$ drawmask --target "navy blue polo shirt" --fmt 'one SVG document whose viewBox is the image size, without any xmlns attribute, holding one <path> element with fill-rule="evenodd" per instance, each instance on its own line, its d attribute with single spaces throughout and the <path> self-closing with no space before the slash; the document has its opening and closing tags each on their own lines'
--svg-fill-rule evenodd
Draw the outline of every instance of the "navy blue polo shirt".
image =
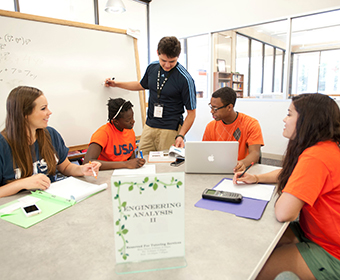
<svg viewBox="0 0 340 280">
<path fill-rule="evenodd" d="M 186 69 L 179 63 L 171 70 L 170 77 L 168 72 L 163 70 L 158 61 L 156 61 L 149 65 L 140 83 L 144 89 L 149 89 L 149 96 L 147 117 L 146 124 L 151 127 L 164 129 L 177 130 L 179 125 L 183 125 L 183 119 L 184 107 L 188 110 L 192 110 L 196 109 L 196 91 L 194 81 Z M 167 76 L 169 77 L 163 88 L 159 100 L 157 97 L 157 79 L 159 68 L 160 70 L 160 87 Z M 161 118 L 154 117 L 154 106 L 156 103 L 163 104 L 163 117 Z"/>
<path fill-rule="evenodd" d="M 0 186 L 4 185 L 10 180 L 16 179 L 20 179 L 21 172 L 13 169 L 13 161 L 11 149 L 8 143 L 0 133 Z M 61 163 L 67 158 L 68 150 L 61 135 L 52 127 L 46 127 L 49 133 L 51 138 L 52 144 L 55 150 L 56 156 L 59 159 L 57 164 Z M 36 141 L 33 145 L 32 156 L 35 158 L 33 164 L 33 174 L 43 173 L 47 175 L 47 171 L 48 167 L 44 159 L 40 156 L 38 142 Z M 48 175 L 52 183 L 55 181 L 55 176 Z"/>
</svg>

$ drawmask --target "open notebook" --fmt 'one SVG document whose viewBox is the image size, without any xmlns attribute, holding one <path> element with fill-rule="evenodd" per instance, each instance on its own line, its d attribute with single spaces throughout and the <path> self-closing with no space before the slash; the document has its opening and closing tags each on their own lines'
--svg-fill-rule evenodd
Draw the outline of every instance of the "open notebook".
<svg viewBox="0 0 340 280">
<path fill-rule="evenodd" d="M 31 194 L 1 206 L 0 207 L 0 218 L 7 221 L 25 228 L 27 228 L 77 203 L 107 188 L 107 184 L 98 185 L 89 183 L 72 177 L 65 178 L 67 179 L 52 183 L 49 189 L 45 191 L 38 190 L 31 193 Z M 20 207 L 34 203 L 41 209 L 41 213 L 27 218 Z"/>
</svg>

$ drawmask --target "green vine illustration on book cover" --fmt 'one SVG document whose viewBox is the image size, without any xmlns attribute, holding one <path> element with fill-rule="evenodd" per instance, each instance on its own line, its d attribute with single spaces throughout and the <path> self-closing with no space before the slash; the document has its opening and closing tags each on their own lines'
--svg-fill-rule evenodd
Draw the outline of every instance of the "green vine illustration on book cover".
<svg viewBox="0 0 340 280">
<path fill-rule="evenodd" d="M 120 188 L 125 185 L 128 185 L 128 191 L 139 190 L 140 195 L 148 188 L 152 188 L 155 192 L 161 185 L 165 188 L 172 186 L 176 186 L 178 188 L 184 184 L 173 177 L 172 178 L 170 183 L 168 183 L 161 181 L 155 176 L 153 180 L 149 180 L 149 177 L 145 177 L 142 182 L 127 182 L 115 181 L 113 185 L 117 188 L 117 192 L 114 198 L 118 200 L 119 217 L 114 224 L 120 229 L 115 233 L 121 238 L 123 242 L 123 246 L 118 250 L 121 254 L 123 259 L 126 260 L 129 255 L 126 251 L 126 248 L 128 241 L 126 238 L 126 236 L 129 231 L 125 226 L 124 222 L 131 216 L 129 214 L 125 214 L 124 209 L 127 205 L 126 201 L 122 202 L 119 194 L 120 192 Z"/>
</svg>

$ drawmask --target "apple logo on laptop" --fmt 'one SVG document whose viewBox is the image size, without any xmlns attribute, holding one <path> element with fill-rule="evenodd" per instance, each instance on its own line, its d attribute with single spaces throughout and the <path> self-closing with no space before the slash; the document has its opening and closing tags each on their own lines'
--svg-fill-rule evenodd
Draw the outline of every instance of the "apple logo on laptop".
<svg viewBox="0 0 340 280">
<path fill-rule="evenodd" d="M 210 155 L 209 157 L 208 155 L 208 161 L 213 162 L 214 160 L 214 155 Z"/>
</svg>

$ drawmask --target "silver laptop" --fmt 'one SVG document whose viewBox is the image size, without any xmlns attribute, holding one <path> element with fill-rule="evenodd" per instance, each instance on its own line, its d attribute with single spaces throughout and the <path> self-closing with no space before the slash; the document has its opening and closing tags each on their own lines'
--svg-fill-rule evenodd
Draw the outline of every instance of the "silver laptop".
<svg viewBox="0 0 340 280">
<path fill-rule="evenodd" d="M 237 163 L 238 155 L 238 149 L 239 143 L 236 141 L 195 141 L 191 142 L 185 142 L 185 173 L 224 173 L 229 174 L 233 173 L 233 170 Z"/>
</svg>

